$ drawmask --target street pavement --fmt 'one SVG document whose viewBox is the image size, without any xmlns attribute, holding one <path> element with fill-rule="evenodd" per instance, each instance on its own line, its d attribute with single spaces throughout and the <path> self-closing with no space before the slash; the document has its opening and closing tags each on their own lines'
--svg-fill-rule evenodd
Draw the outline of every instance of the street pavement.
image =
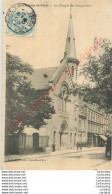
<svg viewBox="0 0 112 194">
<path fill-rule="evenodd" d="M 33 166 L 34 169 L 47 169 L 62 170 L 66 169 L 69 170 L 73 169 L 80 170 L 112 170 L 112 163 L 109 158 L 106 158 L 105 155 L 105 148 L 103 147 L 96 147 L 94 148 L 83 148 L 82 150 L 78 150 L 78 151 L 74 149 L 68 150 L 59 150 L 54 152 L 44 153 L 36 153 L 27 155 L 23 155 L 7 156 L 5 159 L 6 162 L 8 166 L 24 166 L 24 169 L 29 169 L 29 165 L 31 170 Z"/>
</svg>

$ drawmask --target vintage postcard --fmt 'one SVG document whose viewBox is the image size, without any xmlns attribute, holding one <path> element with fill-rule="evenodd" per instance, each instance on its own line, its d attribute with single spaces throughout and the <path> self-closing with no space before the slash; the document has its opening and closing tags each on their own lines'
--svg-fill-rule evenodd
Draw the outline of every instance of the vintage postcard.
<svg viewBox="0 0 112 194">
<path fill-rule="evenodd" d="M 97 169 L 104 170 L 112 170 L 112 76 L 112 28 L 111 24 L 112 18 L 112 2 L 104 0 L 94 1 L 85 0 L 81 1 L 67 0 L 51 0 L 46 1 L 44 0 L 4 0 L 3 17 L 3 62 L 2 85 L 2 169 L 11 170 L 17 170 L 21 169 L 26 170 L 93 170 Z"/>
</svg>

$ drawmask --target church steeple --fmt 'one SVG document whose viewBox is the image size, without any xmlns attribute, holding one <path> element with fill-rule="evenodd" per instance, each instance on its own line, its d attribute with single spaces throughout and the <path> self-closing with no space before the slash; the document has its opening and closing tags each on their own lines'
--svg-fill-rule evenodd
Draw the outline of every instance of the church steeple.
<svg viewBox="0 0 112 194">
<path fill-rule="evenodd" d="M 71 69 L 72 72 L 71 73 L 69 77 L 68 78 L 71 84 L 70 83 L 71 87 L 70 85 L 71 89 L 73 86 L 73 82 L 76 83 L 77 79 L 77 72 L 79 61 L 76 57 L 75 46 L 75 41 L 73 27 L 72 18 L 72 14 L 70 9 L 70 15 L 68 29 L 67 37 L 66 42 L 66 46 L 63 59 L 60 62 L 60 64 L 58 68 L 54 74 L 49 82 L 53 82 L 55 80 L 56 82 L 59 78 L 60 74 L 64 73 L 65 70 L 67 70 L 66 72 Z"/>
<path fill-rule="evenodd" d="M 66 60 L 73 63 L 74 61 L 74 63 L 77 62 L 78 64 L 78 60 L 76 58 L 75 43 L 74 33 L 73 26 L 72 17 L 71 8 L 70 11 L 70 15 L 68 29 L 67 37 L 66 42 L 66 46 L 64 56 L 64 58 L 68 59 Z"/>
</svg>

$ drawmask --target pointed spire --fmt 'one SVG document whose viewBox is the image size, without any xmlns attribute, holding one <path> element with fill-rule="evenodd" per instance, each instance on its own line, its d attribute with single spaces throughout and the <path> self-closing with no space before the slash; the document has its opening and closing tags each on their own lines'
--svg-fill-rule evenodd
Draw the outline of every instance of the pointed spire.
<svg viewBox="0 0 112 194">
<path fill-rule="evenodd" d="M 72 18 L 72 7 L 70 5 L 70 18 Z"/>
<path fill-rule="evenodd" d="M 68 32 L 66 41 L 65 56 L 68 60 L 76 60 L 75 44 L 74 31 L 73 30 L 72 15 L 71 6 L 70 9 L 70 15 L 68 28 Z"/>
</svg>

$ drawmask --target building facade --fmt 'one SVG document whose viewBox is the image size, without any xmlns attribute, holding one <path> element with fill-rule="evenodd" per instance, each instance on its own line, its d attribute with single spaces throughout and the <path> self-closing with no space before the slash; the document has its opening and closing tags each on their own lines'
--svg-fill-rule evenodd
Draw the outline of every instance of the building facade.
<svg viewBox="0 0 112 194">
<path fill-rule="evenodd" d="M 105 141 L 106 141 L 106 133 L 108 129 L 108 115 L 106 115 L 104 111 L 99 109 L 98 105 L 96 104 L 88 104 L 87 108 L 87 112 L 88 128 L 88 145 L 91 146 L 103 146 Z"/>
<path fill-rule="evenodd" d="M 106 133 L 107 136 L 112 136 L 112 114 L 109 114 L 108 117 L 108 129 Z"/>
</svg>

